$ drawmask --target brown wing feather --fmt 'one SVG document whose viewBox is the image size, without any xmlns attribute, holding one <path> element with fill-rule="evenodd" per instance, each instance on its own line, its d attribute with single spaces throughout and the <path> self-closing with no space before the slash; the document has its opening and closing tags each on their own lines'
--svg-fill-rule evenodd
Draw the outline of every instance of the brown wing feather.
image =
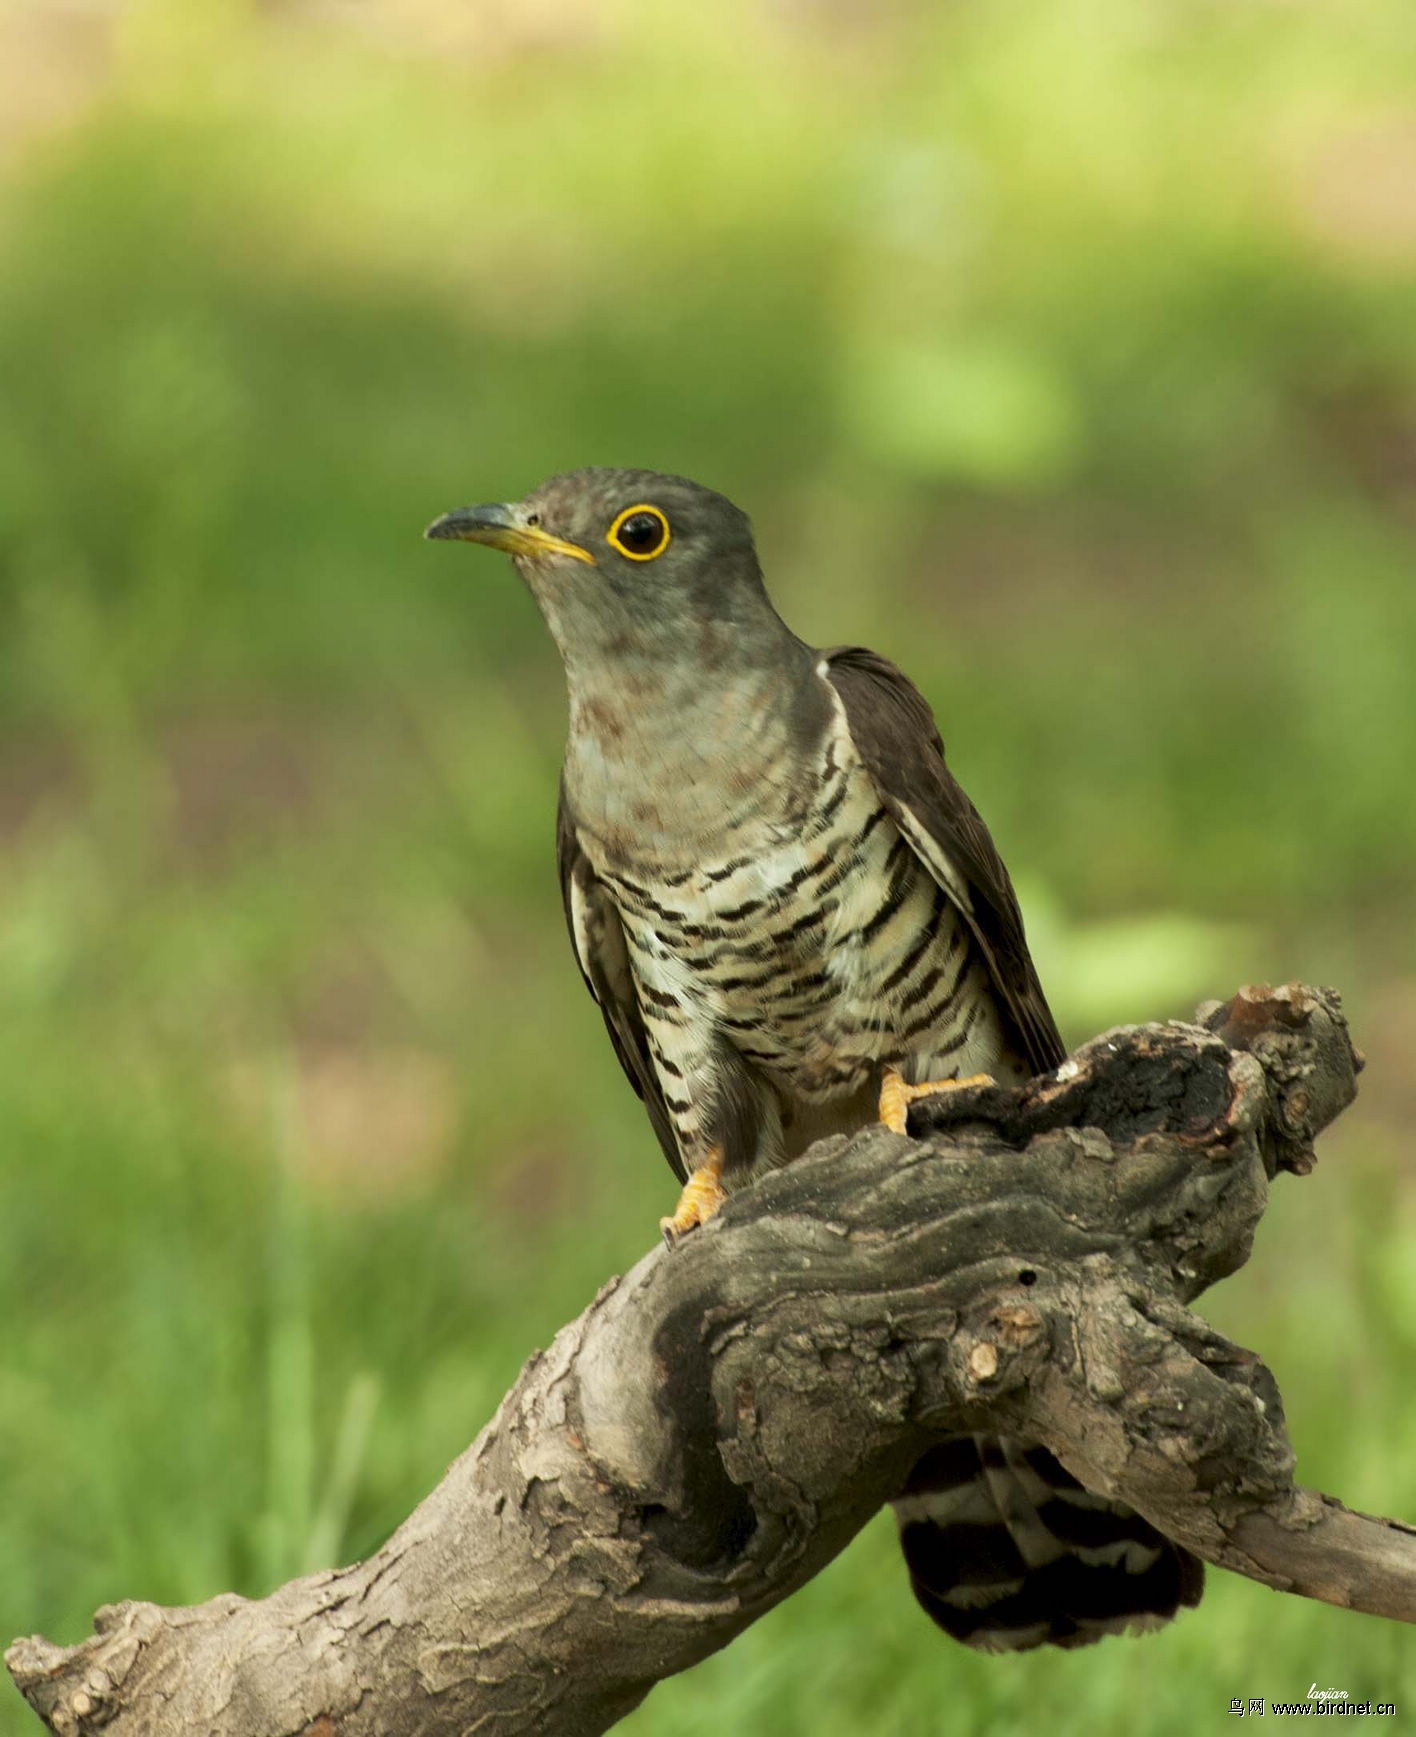
<svg viewBox="0 0 1416 1737">
<path fill-rule="evenodd" d="M 886 659 L 862 647 L 839 647 L 825 652 L 830 678 L 842 699 L 851 736 L 884 804 L 937 882 L 963 913 L 988 964 L 1009 1034 L 1034 1072 L 1046 1072 L 1065 1059 L 1066 1052 L 1031 960 L 1013 886 L 984 822 L 946 766 L 942 742 L 928 704 L 901 671 Z M 921 830 L 940 855 L 934 862 L 918 836 Z"/>
<path fill-rule="evenodd" d="M 574 817 L 562 786 L 557 817 L 557 857 L 564 910 L 571 941 L 585 983 L 598 1004 L 617 1059 L 638 1096 L 644 1101 L 652 1126 L 673 1171 L 685 1179 L 675 1136 L 655 1070 L 630 971 L 628 950 L 618 912 L 580 846 Z"/>
</svg>

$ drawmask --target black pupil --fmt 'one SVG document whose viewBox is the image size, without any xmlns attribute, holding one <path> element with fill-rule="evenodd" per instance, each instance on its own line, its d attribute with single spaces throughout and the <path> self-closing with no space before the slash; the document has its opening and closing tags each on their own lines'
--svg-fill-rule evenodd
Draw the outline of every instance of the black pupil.
<svg viewBox="0 0 1416 1737">
<path fill-rule="evenodd" d="M 645 512 L 632 514 L 620 527 L 618 538 L 624 548 L 634 553 L 643 554 L 651 552 L 659 546 L 663 539 L 663 525 L 656 515 Z"/>
</svg>

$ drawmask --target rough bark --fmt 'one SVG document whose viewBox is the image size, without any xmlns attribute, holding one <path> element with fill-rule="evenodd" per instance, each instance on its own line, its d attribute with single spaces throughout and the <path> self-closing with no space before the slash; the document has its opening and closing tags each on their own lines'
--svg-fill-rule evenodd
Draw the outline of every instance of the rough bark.
<svg viewBox="0 0 1416 1737">
<path fill-rule="evenodd" d="M 367 1562 L 293 1582 L 257 1603 L 227 1595 L 187 1610 L 127 1602 L 98 1612 L 95 1636 L 71 1649 L 23 1639 L 6 1656 L 16 1682 L 52 1731 L 63 1734 L 357 1737 L 364 1733 L 598 1734 L 634 1707 L 656 1681 L 709 1655 L 822 1568 L 886 1500 L 930 1440 L 964 1427 L 1040 1438 L 1089 1486 L 1122 1497 L 1205 1559 L 1288 1591 L 1416 1621 L 1416 1533 L 1295 1487 L 1278 1389 L 1258 1357 L 1224 1340 L 1185 1305 L 1245 1260 L 1275 1172 L 1311 1169 L 1314 1135 L 1353 1099 L 1358 1066 L 1335 993 L 1290 987 L 1201 1008 L 1199 1024 L 1125 1028 L 1092 1041 L 1057 1072 L 1015 1090 L 982 1087 L 916 1106 L 910 1141 L 876 1129 L 823 1146 L 732 1198 L 717 1220 L 672 1252 L 657 1248 L 531 1359 L 492 1422 L 391 1540 Z"/>
</svg>

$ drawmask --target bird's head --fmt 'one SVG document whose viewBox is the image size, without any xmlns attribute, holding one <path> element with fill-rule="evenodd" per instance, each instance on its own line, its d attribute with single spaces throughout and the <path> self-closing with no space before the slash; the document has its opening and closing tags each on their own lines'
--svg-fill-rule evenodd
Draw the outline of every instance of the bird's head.
<svg viewBox="0 0 1416 1737">
<path fill-rule="evenodd" d="M 766 599 L 747 516 L 720 494 L 685 479 L 645 471 L 589 468 L 553 477 L 518 502 L 467 507 L 446 514 L 428 527 L 426 537 L 478 542 L 508 553 L 541 607 L 571 673 L 589 660 L 653 659 L 682 652 L 686 635 L 697 656 L 709 650 L 709 641 L 725 656 L 736 639 L 744 649 L 755 637 L 785 632 Z"/>
</svg>

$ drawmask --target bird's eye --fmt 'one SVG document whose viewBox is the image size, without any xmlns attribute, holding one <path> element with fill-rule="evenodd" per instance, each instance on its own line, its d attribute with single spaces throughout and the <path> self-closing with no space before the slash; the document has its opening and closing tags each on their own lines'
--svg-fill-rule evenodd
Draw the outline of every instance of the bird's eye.
<svg viewBox="0 0 1416 1737">
<path fill-rule="evenodd" d="M 662 554 L 670 540 L 670 529 L 666 518 L 658 508 L 641 504 L 626 509 L 617 516 L 607 534 L 608 542 L 627 558 L 639 561 L 651 560 Z"/>
</svg>

